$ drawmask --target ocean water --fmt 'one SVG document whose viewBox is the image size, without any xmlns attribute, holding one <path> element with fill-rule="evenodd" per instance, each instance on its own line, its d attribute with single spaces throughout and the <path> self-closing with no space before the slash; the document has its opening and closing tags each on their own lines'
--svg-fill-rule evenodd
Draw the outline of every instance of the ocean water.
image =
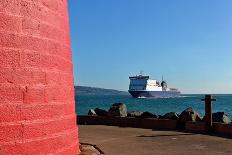
<svg viewBox="0 0 232 155">
<path fill-rule="evenodd" d="M 89 109 L 100 108 L 107 110 L 108 110 L 113 103 L 121 102 L 126 104 L 128 111 L 148 111 L 158 115 L 162 115 L 168 112 L 175 112 L 180 113 L 187 108 L 190 107 L 194 108 L 202 117 L 204 116 L 204 112 L 205 104 L 200 100 L 205 97 L 203 96 L 205 95 L 182 95 L 181 97 L 177 98 L 146 98 L 136 99 L 126 95 L 123 95 L 119 96 L 76 96 L 76 112 L 80 115 L 85 115 L 87 114 Z M 224 112 L 230 116 L 232 119 L 232 95 L 213 95 L 213 96 L 217 101 L 213 102 L 213 112 Z"/>
</svg>

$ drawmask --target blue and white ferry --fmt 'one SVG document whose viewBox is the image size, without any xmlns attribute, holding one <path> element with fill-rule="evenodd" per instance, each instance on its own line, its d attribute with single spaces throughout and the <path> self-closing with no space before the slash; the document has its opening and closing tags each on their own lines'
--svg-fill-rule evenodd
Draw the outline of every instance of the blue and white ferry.
<svg viewBox="0 0 232 155">
<path fill-rule="evenodd" d="M 156 80 L 152 80 L 149 76 L 144 76 L 141 74 L 137 76 L 135 76 L 129 77 L 130 81 L 129 89 L 129 93 L 135 98 L 146 98 L 150 97 L 161 98 L 168 98 L 179 97 L 181 92 L 178 89 L 174 88 L 168 88 L 167 86 L 167 82 L 162 79 L 162 81 L 160 82 Z"/>
</svg>

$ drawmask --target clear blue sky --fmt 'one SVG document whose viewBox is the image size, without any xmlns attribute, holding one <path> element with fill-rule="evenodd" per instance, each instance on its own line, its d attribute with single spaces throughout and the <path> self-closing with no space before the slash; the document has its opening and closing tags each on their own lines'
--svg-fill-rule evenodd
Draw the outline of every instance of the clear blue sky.
<svg viewBox="0 0 232 155">
<path fill-rule="evenodd" d="M 150 75 L 153 79 L 161 79 L 162 74 L 168 82 L 170 87 L 175 87 L 180 89 L 184 93 L 232 93 L 232 0 L 69 0 L 69 7 L 72 47 L 73 53 L 75 84 L 79 85 L 92 86 L 122 90 L 128 90 L 129 81 L 128 76 L 138 74 L 140 70 L 144 70 L 145 73 Z"/>
</svg>

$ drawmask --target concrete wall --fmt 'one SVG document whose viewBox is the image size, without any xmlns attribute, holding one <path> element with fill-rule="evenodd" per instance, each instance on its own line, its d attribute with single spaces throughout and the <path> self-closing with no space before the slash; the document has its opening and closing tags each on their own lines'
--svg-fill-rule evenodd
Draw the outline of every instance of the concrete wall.
<svg viewBox="0 0 232 155">
<path fill-rule="evenodd" d="M 111 126 L 130 127 L 140 128 L 153 129 L 172 130 L 176 130 L 177 126 L 177 121 L 173 120 L 169 120 L 161 119 L 163 120 L 148 118 L 142 118 L 124 117 L 115 117 L 105 116 L 107 117 L 99 116 L 78 116 L 78 121 L 77 123 L 81 125 L 107 125 Z"/>
<path fill-rule="evenodd" d="M 120 117 L 100 116 L 77 116 L 78 118 L 77 124 L 84 125 L 107 125 L 111 126 L 128 127 L 143 128 L 150 129 L 171 130 L 177 130 L 178 128 L 178 122 L 174 120 L 162 119 L 143 118 L 125 117 Z M 232 137 L 232 124 L 214 123 L 213 122 L 212 133 L 229 137 Z M 199 133 L 201 133 L 208 134 L 205 122 L 186 122 L 185 124 L 185 128 L 184 130 L 188 132 Z"/>
<path fill-rule="evenodd" d="M 23 154 L 48 154 L 48 153 L 76 155 L 78 150 L 78 141 L 74 100 L 73 73 L 70 44 L 67 4 L 67 0 L 0 0 L 0 154 L 14 155 Z"/>
<path fill-rule="evenodd" d="M 186 122 L 185 125 L 185 130 L 189 131 L 190 132 L 205 133 L 206 133 L 206 126 L 205 122 Z"/>
<path fill-rule="evenodd" d="M 232 124 L 227 124 L 214 122 L 212 127 L 212 131 L 211 132 L 216 134 L 219 135 L 230 137 L 232 137 Z M 206 124 L 203 122 L 186 122 L 185 127 L 186 130 L 190 132 L 205 133 L 207 133 L 206 128 L 207 130 Z"/>
<path fill-rule="evenodd" d="M 232 124 L 228 124 L 218 123 L 213 123 L 213 129 L 215 133 L 220 134 L 226 136 L 232 137 Z"/>
</svg>

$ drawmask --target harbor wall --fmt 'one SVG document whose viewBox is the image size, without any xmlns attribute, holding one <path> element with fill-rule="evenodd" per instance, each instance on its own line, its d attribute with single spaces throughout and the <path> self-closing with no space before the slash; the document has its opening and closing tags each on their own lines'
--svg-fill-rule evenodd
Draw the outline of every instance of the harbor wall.
<svg viewBox="0 0 232 155">
<path fill-rule="evenodd" d="M 220 135 L 232 137 L 232 124 L 228 124 L 218 123 L 213 123 L 213 130 L 216 134 L 220 134 Z"/>
<path fill-rule="evenodd" d="M 77 116 L 78 118 L 77 124 L 82 125 L 104 125 L 113 126 L 126 127 L 141 128 L 148 129 L 167 130 L 179 130 L 178 122 L 175 120 L 164 119 L 146 118 L 125 117 L 102 116 L 88 116 L 84 115 L 82 116 Z M 205 122 L 191 122 L 189 121 L 185 123 L 185 128 L 180 130 L 193 133 L 200 133 L 207 134 L 212 133 L 216 135 L 221 136 L 232 137 L 232 124 L 217 123 L 215 122 L 214 121 L 213 126 L 211 132 L 207 131 L 207 128 Z"/>
<path fill-rule="evenodd" d="M 175 120 L 169 120 L 165 119 L 159 120 L 161 119 L 147 118 L 142 118 L 124 117 L 120 117 L 102 116 L 78 116 L 77 115 L 78 119 L 77 123 L 81 125 L 106 125 L 113 126 L 128 127 L 141 128 L 150 129 L 169 130 L 176 130 L 177 128 L 177 121 Z"/>
<path fill-rule="evenodd" d="M 185 130 L 192 132 L 203 133 L 207 132 L 206 131 L 206 126 L 205 122 L 189 122 L 191 121 L 185 123 Z"/>
<path fill-rule="evenodd" d="M 75 111 L 74 96 L 73 70 L 69 31 L 68 4 L 68 0 L 3 0 L 0 4 L 0 154 L 6 155 L 29 154 L 61 154 L 76 155 L 79 149 Z"/>
<path fill-rule="evenodd" d="M 219 135 L 228 137 L 232 137 L 232 124 L 218 123 L 220 122 L 214 122 L 212 126 L 211 132 L 209 132 L 217 135 Z M 186 122 L 185 129 L 185 130 L 189 132 L 204 133 L 208 133 L 207 128 L 205 122 Z"/>
</svg>

